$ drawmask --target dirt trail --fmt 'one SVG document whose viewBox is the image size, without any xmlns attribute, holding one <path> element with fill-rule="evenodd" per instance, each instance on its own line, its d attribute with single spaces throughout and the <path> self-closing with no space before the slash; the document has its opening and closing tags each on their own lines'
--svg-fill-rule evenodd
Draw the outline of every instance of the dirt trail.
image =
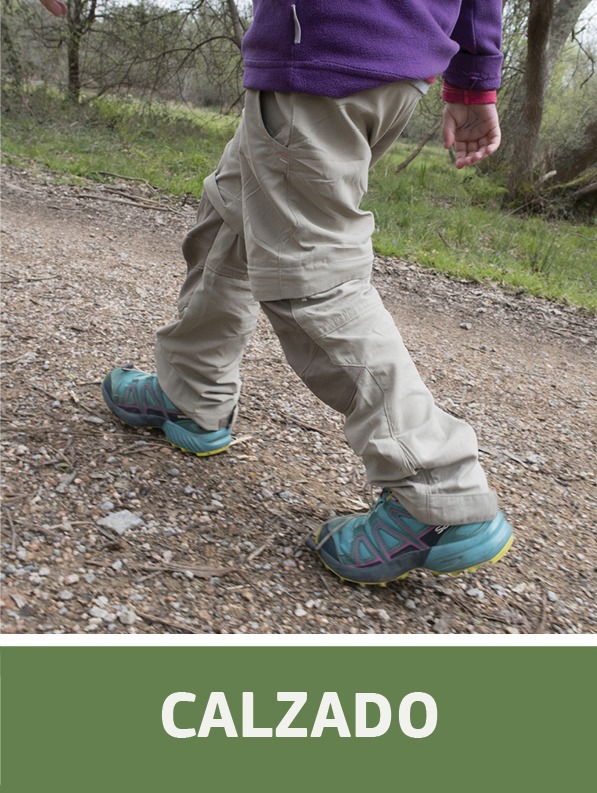
<svg viewBox="0 0 597 793">
<path fill-rule="evenodd" d="M 472 284 L 451 281 L 416 265 L 386 258 L 376 261 L 374 278 L 425 379 L 444 408 L 469 420 L 478 432 L 483 461 L 504 510 L 517 530 L 516 544 L 502 563 L 456 578 L 416 574 L 384 589 L 347 586 L 326 572 L 303 546 L 304 537 L 334 512 L 355 510 L 371 499 L 361 468 L 344 441 L 338 416 L 317 402 L 292 373 L 264 319 L 245 357 L 242 411 L 235 431 L 240 441 L 226 454 L 203 460 L 180 454 L 155 434 L 126 429 L 111 417 L 100 397 L 99 382 L 110 367 L 127 362 L 151 369 L 154 328 L 171 320 L 183 266 L 179 240 L 194 220 L 194 207 L 164 201 L 140 184 L 116 180 L 110 187 L 69 187 L 14 169 L 3 169 L 2 255 L 3 259 L 3 461 L 2 628 L 3 632 L 190 633 L 597 633 L 595 467 L 596 322 L 582 312 Z M 137 525 L 119 533 L 103 525 L 103 519 L 123 509 L 138 517 Z"/>
</svg>

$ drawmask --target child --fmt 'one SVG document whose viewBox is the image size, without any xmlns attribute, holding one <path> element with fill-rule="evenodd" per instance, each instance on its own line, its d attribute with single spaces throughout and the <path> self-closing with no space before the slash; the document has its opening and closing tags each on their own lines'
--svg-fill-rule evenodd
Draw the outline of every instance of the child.
<svg viewBox="0 0 597 793">
<path fill-rule="evenodd" d="M 200 456 L 220 453 L 228 447 L 240 392 L 239 366 L 261 305 L 278 336 L 289 363 L 315 395 L 345 416 L 345 434 L 352 449 L 362 457 L 370 483 L 383 491 L 370 512 L 326 521 L 310 544 L 327 567 L 343 579 L 367 584 L 391 582 L 416 568 L 455 573 L 503 557 L 512 543 L 512 529 L 498 509 L 479 462 L 475 432 L 465 423 L 439 409 L 421 379 L 392 320 L 371 282 L 373 216 L 360 209 L 370 169 L 400 134 L 433 76 L 443 71 L 445 109 L 443 123 L 444 145 L 454 146 L 457 168 L 473 165 L 496 150 L 501 139 L 495 101 L 500 79 L 501 0 L 323 0 L 319 2 L 254 0 L 254 19 L 243 41 L 246 99 L 243 120 L 214 173 L 206 179 L 196 225 L 182 243 L 188 271 L 179 299 L 179 320 L 157 332 L 156 375 L 129 368 L 114 368 L 103 381 L 103 395 L 112 412 L 129 425 L 160 427 L 172 444 Z M 41 0 L 54 13 L 59 0 Z"/>
</svg>

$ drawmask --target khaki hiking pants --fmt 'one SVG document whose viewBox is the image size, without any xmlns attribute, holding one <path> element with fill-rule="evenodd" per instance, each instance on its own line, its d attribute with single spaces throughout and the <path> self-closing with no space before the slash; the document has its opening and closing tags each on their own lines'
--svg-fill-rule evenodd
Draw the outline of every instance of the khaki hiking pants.
<svg viewBox="0 0 597 793">
<path fill-rule="evenodd" d="M 260 304 L 270 320 L 290 365 L 317 397 L 345 416 L 345 435 L 351 447 L 363 460 L 371 484 L 390 488 L 416 518 L 432 524 L 457 524 L 493 518 L 498 508 L 479 463 L 475 432 L 465 423 L 439 409 L 421 379 L 393 321 L 371 283 L 373 215 L 359 208 L 367 187 L 369 169 L 400 135 L 421 94 L 411 82 L 394 83 L 339 99 L 248 90 L 243 119 L 214 174 L 206 179 L 196 225 L 182 242 L 189 273 L 179 296 L 179 320 L 158 331 L 156 350 L 158 381 L 176 407 L 204 428 L 212 431 L 231 424 L 241 391 L 239 369 L 244 349 L 254 331 Z"/>
</svg>

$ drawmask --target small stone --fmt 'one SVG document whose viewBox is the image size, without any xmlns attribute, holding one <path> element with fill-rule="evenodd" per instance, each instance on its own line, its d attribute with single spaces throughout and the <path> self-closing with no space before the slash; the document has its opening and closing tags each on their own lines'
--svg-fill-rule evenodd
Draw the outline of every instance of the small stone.
<svg viewBox="0 0 597 793">
<path fill-rule="evenodd" d="M 76 574 L 71 574 L 66 577 L 65 582 L 70 585 L 72 585 L 78 583 L 80 579 L 78 575 Z"/>
<path fill-rule="evenodd" d="M 143 520 L 128 510 L 120 510 L 120 511 L 112 513 L 102 518 L 97 521 L 99 525 L 112 530 L 122 536 L 126 531 L 143 525 Z"/>
<path fill-rule="evenodd" d="M 434 632 L 440 634 L 446 633 L 449 631 L 450 623 L 450 619 L 447 615 L 443 615 L 435 620 L 432 627 Z"/>
<path fill-rule="evenodd" d="M 308 612 L 304 609 L 299 607 L 300 608 L 295 609 L 294 614 L 298 617 L 304 617 L 306 616 Z"/>
<path fill-rule="evenodd" d="M 113 564 L 112 562 L 111 568 L 115 570 L 115 571 L 119 571 L 122 567 L 124 563 L 120 560 L 116 560 Z"/>
<path fill-rule="evenodd" d="M 103 620 L 109 615 L 108 609 L 101 608 L 98 606 L 93 606 L 89 611 L 90 617 L 97 618 Z"/>
<path fill-rule="evenodd" d="M 94 601 L 98 606 L 102 607 L 107 605 L 109 601 L 107 597 L 103 596 L 99 596 L 94 599 Z"/>
<path fill-rule="evenodd" d="M 69 590 L 62 590 L 59 594 L 60 599 L 64 601 L 72 599 L 74 597 L 73 593 Z"/>
<path fill-rule="evenodd" d="M 132 625 L 139 619 L 135 612 L 131 609 L 126 609 L 118 615 L 118 619 L 122 624 L 127 625 Z"/>
<path fill-rule="evenodd" d="M 405 607 L 411 610 L 416 610 L 418 607 L 416 602 L 412 599 L 407 599 L 405 603 Z"/>
<path fill-rule="evenodd" d="M 462 329 L 467 330 L 471 330 L 472 328 L 472 324 L 468 322 L 462 322 L 464 323 L 460 323 L 459 327 Z"/>
<path fill-rule="evenodd" d="M 551 591 L 547 591 L 547 597 L 550 602 L 557 602 L 559 599 L 556 593 L 550 590 Z"/>
<path fill-rule="evenodd" d="M 465 593 L 471 597 L 474 597 L 481 600 L 485 598 L 485 593 L 481 590 L 477 588 L 473 587 L 470 587 Z"/>
</svg>

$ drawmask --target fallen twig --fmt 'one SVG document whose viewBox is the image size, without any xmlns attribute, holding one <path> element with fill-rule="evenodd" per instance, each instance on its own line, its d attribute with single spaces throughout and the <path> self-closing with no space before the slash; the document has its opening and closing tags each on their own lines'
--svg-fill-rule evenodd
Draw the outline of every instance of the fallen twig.
<svg viewBox="0 0 597 793">
<path fill-rule="evenodd" d="M 104 201 L 132 206 L 144 209 L 169 212 L 177 214 L 182 214 L 180 211 L 163 205 L 149 202 L 142 203 L 136 201 L 124 200 L 114 197 L 81 193 L 78 197 L 80 198 Z"/>
<path fill-rule="evenodd" d="M 285 423 L 293 423 L 302 428 L 310 431 L 314 431 L 320 434 L 325 435 L 331 437 L 335 437 L 335 433 L 323 429 L 300 419 L 290 414 L 283 412 L 282 415 L 285 419 L 279 419 L 281 422 L 285 420 Z"/>
<path fill-rule="evenodd" d="M 97 174 L 105 176 L 109 176 L 127 181 L 131 181 L 138 182 L 145 184 L 157 192 L 157 190 L 147 179 L 140 177 L 126 176 L 119 174 L 111 172 L 105 171 L 98 171 Z"/>
<path fill-rule="evenodd" d="M 202 578 L 220 577 L 237 571 L 235 567 L 222 567 L 218 568 L 214 567 L 192 565 L 181 563 L 166 563 L 158 565 L 146 563 L 129 563 L 128 566 L 131 570 L 139 570 L 149 572 L 191 572 L 195 577 Z"/>
<path fill-rule="evenodd" d="M 189 627 L 173 620 L 170 620 L 155 616 L 145 612 L 135 611 L 137 616 L 146 621 L 156 623 L 166 626 L 185 633 L 194 633 L 194 631 Z"/>
</svg>

